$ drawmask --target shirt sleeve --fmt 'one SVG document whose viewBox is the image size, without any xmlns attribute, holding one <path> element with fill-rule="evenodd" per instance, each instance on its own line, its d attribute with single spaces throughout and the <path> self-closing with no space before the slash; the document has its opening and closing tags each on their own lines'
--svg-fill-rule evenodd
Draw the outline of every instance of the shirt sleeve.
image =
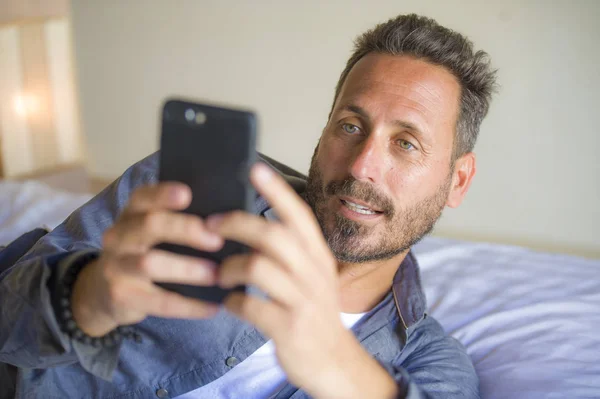
<svg viewBox="0 0 600 399">
<path fill-rule="evenodd" d="M 445 334 L 440 324 L 433 318 L 427 316 L 415 325 L 402 352 L 392 364 L 382 364 L 396 381 L 399 388 L 399 398 L 414 399 L 431 399 L 435 398 L 454 399 L 470 399 L 479 398 L 479 381 L 472 362 L 463 345 L 455 339 Z"/>
<path fill-rule="evenodd" d="M 66 270 L 77 262 L 97 256 L 101 251 L 102 233 L 112 225 L 128 201 L 130 194 L 135 187 L 156 181 L 158 153 L 155 153 L 129 168 L 123 175 L 102 192 L 69 216 L 62 224 L 39 240 L 32 249 L 0 276 L 0 361 L 22 368 L 45 368 L 78 362 L 88 371 L 104 379 L 110 379 L 118 360 L 119 347 L 101 349 L 72 340 L 60 330 L 52 303 L 53 294 Z"/>
</svg>

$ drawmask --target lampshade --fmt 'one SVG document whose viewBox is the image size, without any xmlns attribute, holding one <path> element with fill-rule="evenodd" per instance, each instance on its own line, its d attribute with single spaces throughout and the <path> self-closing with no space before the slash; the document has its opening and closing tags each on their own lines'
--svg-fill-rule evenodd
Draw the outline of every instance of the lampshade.
<svg viewBox="0 0 600 399">
<path fill-rule="evenodd" d="M 11 25 L 0 27 L 0 165 L 0 172 L 5 177 L 17 176 L 50 169 L 65 164 L 79 163 L 82 158 L 82 146 L 78 120 L 69 24 L 67 18 L 59 18 Z"/>
</svg>

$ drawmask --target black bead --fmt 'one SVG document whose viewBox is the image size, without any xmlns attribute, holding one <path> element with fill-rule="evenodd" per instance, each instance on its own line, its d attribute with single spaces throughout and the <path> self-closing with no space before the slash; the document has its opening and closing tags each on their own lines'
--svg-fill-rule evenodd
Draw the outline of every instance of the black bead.
<svg viewBox="0 0 600 399">
<path fill-rule="evenodd" d="M 78 341 L 82 339 L 84 336 L 85 335 L 82 330 L 78 329 L 73 332 L 72 337 L 73 338 Z"/>
<path fill-rule="evenodd" d="M 78 328 L 74 320 L 71 319 L 71 320 L 66 321 L 65 326 L 68 331 L 73 331 Z"/>
<path fill-rule="evenodd" d="M 92 338 L 89 336 L 85 335 L 82 339 L 81 342 L 85 344 L 86 345 L 91 345 L 92 341 Z"/>
<path fill-rule="evenodd" d="M 63 321 L 64 320 L 70 320 L 72 317 L 72 312 L 70 310 L 66 309 L 62 312 Z"/>
<path fill-rule="evenodd" d="M 107 336 L 102 337 L 102 345 L 105 347 L 109 347 L 114 345 L 114 342 L 111 336 L 109 335 L 105 335 Z"/>
</svg>

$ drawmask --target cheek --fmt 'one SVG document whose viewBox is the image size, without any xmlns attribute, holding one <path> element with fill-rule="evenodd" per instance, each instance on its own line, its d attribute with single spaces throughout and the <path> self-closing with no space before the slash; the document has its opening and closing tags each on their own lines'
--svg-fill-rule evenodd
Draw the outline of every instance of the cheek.
<svg viewBox="0 0 600 399">
<path fill-rule="evenodd" d="M 322 139 L 317 158 L 317 164 L 325 181 L 347 177 L 349 165 L 350 165 L 351 151 L 345 147 L 343 142 L 329 135 L 325 135 Z"/>
<path fill-rule="evenodd" d="M 405 170 L 401 171 L 396 168 L 389 171 L 387 180 L 390 190 L 396 201 L 398 201 L 402 203 L 406 202 L 407 197 L 416 193 L 414 191 L 416 187 L 414 174 L 413 176 Z"/>
<path fill-rule="evenodd" d="M 402 167 L 397 166 L 390 169 L 387 180 L 390 189 L 397 201 L 404 204 L 420 200 L 428 197 L 437 190 L 442 181 L 441 175 L 444 174 L 435 169 L 424 165 L 413 164 Z"/>
</svg>

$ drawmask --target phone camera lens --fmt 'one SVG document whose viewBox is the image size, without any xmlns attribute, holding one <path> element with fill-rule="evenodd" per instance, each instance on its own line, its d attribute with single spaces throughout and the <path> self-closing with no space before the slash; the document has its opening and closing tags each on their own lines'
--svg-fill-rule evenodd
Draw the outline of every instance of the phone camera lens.
<svg viewBox="0 0 600 399">
<path fill-rule="evenodd" d="M 193 109 L 190 108 L 186 110 L 184 115 L 186 120 L 189 122 L 191 122 L 195 120 L 196 113 L 195 112 Z"/>
<path fill-rule="evenodd" d="M 206 121 L 207 117 L 205 116 L 207 115 L 202 112 L 198 112 L 197 114 L 196 112 L 195 120 L 196 124 L 201 125 L 203 125 Z"/>
</svg>

